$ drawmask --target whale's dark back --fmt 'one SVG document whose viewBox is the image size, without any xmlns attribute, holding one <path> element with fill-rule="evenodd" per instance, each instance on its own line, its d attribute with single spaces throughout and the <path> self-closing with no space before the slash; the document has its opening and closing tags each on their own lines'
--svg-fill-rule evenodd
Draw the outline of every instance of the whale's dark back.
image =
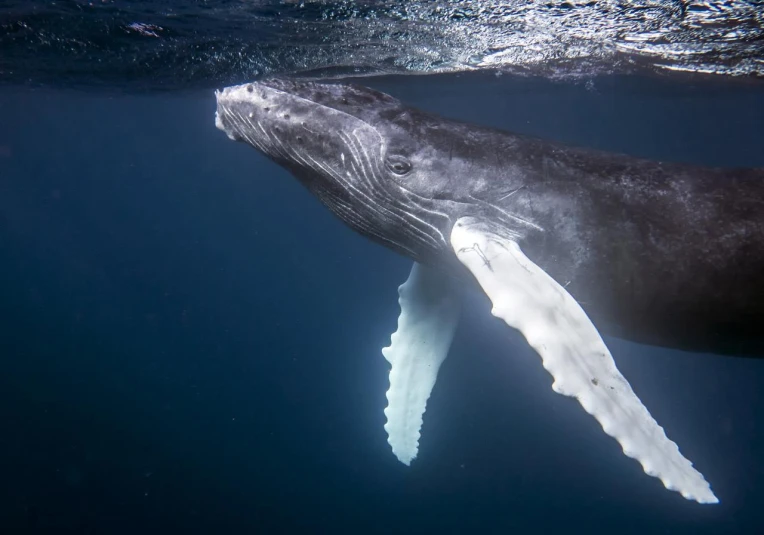
<svg viewBox="0 0 764 535">
<path fill-rule="evenodd" d="M 517 211 L 539 223 L 546 230 L 527 236 L 522 245 L 527 254 L 575 296 L 602 332 L 638 342 L 695 351 L 764 357 L 764 169 L 715 169 L 648 161 L 625 156 L 560 146 L 538 140 L 517 138 L 512 143 L 517 154 L 506 154 L 516 167 L 519 160 L 529 180 L 523 190 L 501 202 L 505 209 Z"/>
</svg>

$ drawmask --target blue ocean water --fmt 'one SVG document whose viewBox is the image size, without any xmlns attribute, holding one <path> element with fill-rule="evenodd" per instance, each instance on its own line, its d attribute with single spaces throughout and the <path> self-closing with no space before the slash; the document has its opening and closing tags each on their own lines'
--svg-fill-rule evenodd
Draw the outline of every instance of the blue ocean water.
<svg viewBox="0 0 764 535">
<path fill-rule="evenodd" d="M 427 408 L 418 460 L 406 468 L 391 454 L 383 427 L 388 367 L 379 350 L 388 345 L 398 317 L 397 286 L 407 278 L 411 263 L 349 231 L 286 172 L 243 144 L 233 143 L 214 127 L 214 88 L 269 73 L 309 76 L 382 75 L 359 80 L 425 110 L 464 120 L 584 146 L 651 158 L 716 166 L 764 166 L 764 103 L 761 1 L 526 2 L 132 2 L 65 2 L 9 1 L 0 7 L 0 533 L 546 533 L 555 532 L 700 534 L 764 532 L 764 394 L 764 360 L 688 353 L 606 339 L 615 360 L 651 413 L 710 482 L 721 503 L 707 507 L 686 501 L 643 472 L 575 401 L 552 393 L 550 376 L 520 337 L 490 315 L 487 299 L 472 295 Z"/>
<path fill-rule="evenodd" d="M 607 339 L 618 365 L 658 421 L 709 480 L 722 503 L 707 507 L 688 502 L 645 475 L 574 401 L 555 394 L 536 354 L 491 315 L 485 298 L 472 298 L 427 409 L 419 458 L 408 469 L 393 458 L 383 431 L 387 366 L 380 352 L 394 329 L 398 313 L 396 288 L 407 276 L 410 262 L 365 240 L 341 224 L 284 171 L 242 144 L 231 143 L 213 124 L 214 98 L 210 91 L 182 95 L 120 96 L 67 91 L 5 88 L 0 95 L 0 320 L 1 521 L 4 533 L 426 533 L 587 531 L 629 533 L 756 533 L 762 524 L 764 361 L 685 353 Z M 598 148 L 711 165 L 763 165 L 764 90 L 760 87 L 608 77 L 577 84 L 481 75 L 369 79 L 365 81 L 420 107 L 455 117 Z"/>
</svg>

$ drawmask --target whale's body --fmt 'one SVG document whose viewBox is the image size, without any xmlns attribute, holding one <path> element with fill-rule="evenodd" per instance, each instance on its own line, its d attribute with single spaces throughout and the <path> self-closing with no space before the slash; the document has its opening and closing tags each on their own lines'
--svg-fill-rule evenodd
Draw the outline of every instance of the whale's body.
<svg viewBox="0 0 764 535">
<path fill-rule="evenodd" d="M 415 260 L 419 265 L 401 288 L 399 327 L 384 355 L 391 363 L 387 430 L 393 450 L 406 464 L 415 456 L 425 404 L 456 327 L 457 295 L 452 278 L 475 280 L 494 304 L 494 314 L 522 332 L 555 379 L 554 390 L 575 397 L 622 445 L 626 454 L 638 459 L 647 473 L 661 478 L 665 485 L 701 502 L 716 502 L 707 484 L 653 420 L 616 368 L 596 329 L 639 342 L 720 353 L 763 355 L 764 274 L 764 171 L 755 169 L 720 170 L 657 162 L 577 148 L 442 118 L 407 106 L 384 94 L 362 87 L 273 80 L 224 89 L 218 96 L 217 125 L 233 138 L 250 144 L 289 170 L 332 211 L 360 233 Z"/>
<path fill-rule="evenodd" d="M 496 200 L 497 208 L 538 225 L 517 240 L 526 254 L 570 292 L 604 332 L 638 342 L 695 351 L 764 356 L 764 275 L 764 169 L 713 169 L 649 161 L 625 156 L 572 148 L 509 134 L 496 135 L 497 153 L 503 156 L 502 173 L 478 197 Z M 501 192 L 519 178 L 522 182 L 515 194 L 504 198 Z"/>
</svg>

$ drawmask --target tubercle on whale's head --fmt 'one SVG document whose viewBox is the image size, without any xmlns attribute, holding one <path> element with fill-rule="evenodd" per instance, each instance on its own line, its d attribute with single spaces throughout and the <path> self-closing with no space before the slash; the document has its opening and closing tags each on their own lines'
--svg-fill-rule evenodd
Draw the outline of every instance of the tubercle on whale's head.
<svg viewBox="0 0 764 535">
<path fill-rule="evenodd" d="M 407 107 L 393 97 L 366 87 L 277 79 L 255 82 L 227 88 L 217 92 L 216 126 L 234 140 L 247 143 L 290 171 L 331 210 L 353 228 L 372 239 L 418 261 L 429 261 L 449 250 L 448 237 L 454 216 L 436 191 L 408 187 L 412 184 L 426 185 L 432 170 L 428 168 L 440 156 L 432 153 L 433 148 L 418 137 L 415 115 L 422 113 Z"/>
</svg>

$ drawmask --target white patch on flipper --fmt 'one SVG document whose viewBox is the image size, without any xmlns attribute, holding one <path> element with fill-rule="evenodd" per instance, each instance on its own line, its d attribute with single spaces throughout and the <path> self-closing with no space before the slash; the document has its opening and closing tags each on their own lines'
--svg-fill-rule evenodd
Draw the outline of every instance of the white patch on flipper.
<svg viewBox="0 0 764 535">
<path fill-rule="evenodd" d="M 585 410 L 596 418 L 606 432 L 618 441 L 626 455 L 639 461 L 647 474 L 659 478 L 667 489 L 679 491 L 685 498 L 703 503 L 718 503 L 706 480 L 679 451 L 677 445 L 666 437 L 664 431 L 651 416 L 617 368 L 610 353 L 595 327 L 575 299 L 550 276 L 525 256 L 516 242 L 499 237 L 480 229 L 479 222 L 471 218 L 461 218 L 454 227 L 451 236 L 451 244 L 459 260 L 469 269 L 493 304 L 493 314 L 521 332 L 528 342 L 540 354 L 544 366 L 554 378 L 553 388 L 555 392 L 577 398 Z"/>
<path fill-rule="evenodd" d="M 393 452 L 402 463 L 408 465 L 417 455 L 420 432 L 427 401 L 434 386 L 440 366 L 446 357 L 457 325 L 460 307 L 458 290 L 449 276 L 415 263 L 407 281 L 399 287 L 399 303 L 401 308 L 397 331 L 391 335 L 391 345 L 381 351 L 391 366 L 389 377 L 391 386 L 387 392 L 388 405 L 384 412 L 387 418 L 385 426 Z"/>
</svg>

